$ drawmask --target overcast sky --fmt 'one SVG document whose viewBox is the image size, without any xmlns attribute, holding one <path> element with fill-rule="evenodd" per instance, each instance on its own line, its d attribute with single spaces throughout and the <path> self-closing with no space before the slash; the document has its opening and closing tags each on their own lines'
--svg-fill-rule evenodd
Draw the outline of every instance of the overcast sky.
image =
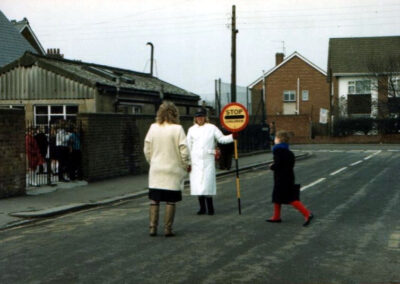
<svg viewBox="0 0 400 284">
<path fill-rule="evenodd" d="M 287 57 L 296 51 L 326 71 L 328 43 L 330 37 L 356 37 L 400 35 L 400 0 L 394 0 L 242 0 L 53 0 L 0 0 L 0 8 L 9 20 L 26 18 L 45 49 L 50 48 L 59 48 L 66 58 L 130 69 L 141 72 L 150 72 L 150 47 L 145 44 L 150 41 L 155 45 L 155 76 L 204 97 L 212 97 L 214 92 L 214 80 L 220 78 L 229 84 L 231 73 L 231 32 L 230 28 L 232 5 L 236 5 L 237 23 L 237 85 L 247 86 L 275 64 L 275 53 L 284 51 Z"/>
</svg>

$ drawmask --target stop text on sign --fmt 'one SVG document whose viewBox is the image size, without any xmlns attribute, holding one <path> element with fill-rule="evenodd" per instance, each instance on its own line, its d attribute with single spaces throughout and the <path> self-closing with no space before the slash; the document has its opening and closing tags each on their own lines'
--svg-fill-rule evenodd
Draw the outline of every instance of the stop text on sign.
<svg viewBox="0 0 400 284">
<path fill-rule="evenodd" d="M 220 114 L 220 120 L 223 127 L 228 130 L 232 132 L 238 132 L 242 130 L 247 126 L 249 119 L 248 113 L 246 108 L 242 105 L 239 103 L 230 103 L 224 107 Z"/>
</svg>

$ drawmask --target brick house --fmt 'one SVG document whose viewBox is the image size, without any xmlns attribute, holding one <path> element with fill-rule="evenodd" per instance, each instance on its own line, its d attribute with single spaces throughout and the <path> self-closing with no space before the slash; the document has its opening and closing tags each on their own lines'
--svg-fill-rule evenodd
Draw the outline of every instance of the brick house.
<svg viewBox="0 0 400 284">
<path fill-rule="evenodd" d="M 336 38 L 329 39 L 329 48 L 328 63 L 329 79 L 332 83 L 331 95 L 334 99 L 334 106 L 333 113 L 337 118 L 344 117 L 369 117 L 376 118 L 399 114 L 400 86 L 400 36 L 389 36 L 385 37 Z"/>
<path fill-rule="evenodd" d="M 316 130 L 319 125 L 321 109 L 329 110 L 329 84 L 327 83 L 326 72 L 307 59 L 297 52 L 295 52 L 285 59 L 283 53 L 276 53 L 276 65 L 251 84 L 249 85 L 252 95 L 253 109 L 253 113 L 257 113 L 259 106 L 258 102 L 262 101 L 265 105 L 266 118 L 268 123 L 275 121 L 277 129 L 285 129 L 294 133 L 294 137 L 308 139 L 311 134 L 312 124 Z"/>
<path fill-rule="evenodd" d="M 157 78 L 148 73 L 142 73 L 124 69 L 74 60 L 68 60 L 54 55 L 50 56 L 43 56 L 27 52 L 22 57 L 0 69 L 0 107 L 24 108 L 26 113 L 26 120 L 33 121 L 35 125 L 44 125 L 65 119 L 75 120 L 77 113 L 102 113 L 147 114 L 154 115 L 163 99 L 171 100 L 177 105 L 182 115 L 193 114 L 198 107 L 199 96 Z"/>
</svg>

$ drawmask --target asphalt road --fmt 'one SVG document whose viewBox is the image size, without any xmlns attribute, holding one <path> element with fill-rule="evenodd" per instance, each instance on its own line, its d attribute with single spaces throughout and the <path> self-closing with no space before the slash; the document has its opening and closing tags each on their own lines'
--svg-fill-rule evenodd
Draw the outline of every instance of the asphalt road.
<svg viewBox="0 0 400 284">
<path fill-rule="evenodd" d="M 264 221 L 273 213 L 270 198 L 272 187 L 272 172 L 265 168 L 257 168 L 240 175 L 242 215 L 238 215 L 234 176 L 228 176 L 218 180 L 218 195 L 215 199 L 216 216 L 196 216 L 197 200 L 189 195 L 186 188 L 184 200 L 178 204 L 175 226 L 176 238 L 166 238 L 161 235 L 153 238 L 148 236 L 148 202 L 145 197 L 91 210 L 78 212 L 43 221 L 30 226 L 0 232 L 0 283 L 383 283 L 400 282 L 400 146 L 360 146 L 354 147 L 338 146 L 294 147 L 312 152 L 311 158 L 297 162 L 295 170 L 297 182 L 302 184 L 301 200 L 315 213 L 315 221 L 308 227 L 302 227 L 303 217 L 291 206 L 284 206 L 282 214 L 283 223 L 271 224 Z"/>
</svg>

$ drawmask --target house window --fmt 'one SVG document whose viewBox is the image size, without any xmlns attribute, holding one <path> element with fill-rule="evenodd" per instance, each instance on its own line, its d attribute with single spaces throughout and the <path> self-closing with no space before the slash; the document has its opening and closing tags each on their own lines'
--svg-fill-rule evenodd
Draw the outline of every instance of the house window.
<svg viewBox="0 0 400 284">
<path fill-rule="evenodd" d="M 0 105 L 0 108 L 5 109 L 15 109 L 24 110 L 25 108 L 25 106 L 23 105 Z"/>
<path fill-rule="evenodd" d="M 284 102 L 295 102 L 296 100 L 296 91 L 292 90 L 287 90 L 289 91 L 284 91 L 283 94 L 283 98 Z"/>
<path fill-rule="evenodd" d="M 309 91 L 307 90 L 303 90 L 302 93 L 302 101 L 308 101 L 309 99 Z"/>
<path fill-rule="evenodd" d="M 132 105 L 132 114 L 138 114 L 142 113 L 142 107 L 138 105 L 134 105 L 133 107 Z"/>
<path fill-rule="evenodd" d="M 400 77 L 389 77 L 388 81 L 389 91 L 389 97 L 400 97 Z"/>
<path fill-rule="evenodd" d="M 357 94 L 353 95 L 348 95 L 348 103 L 347 101 L 348 107 L 348 114 L 352 115 L 357 114 L 355 115 L 365 114 L 370 115 L 371 113 L 371 95 L 368 95 Z"/>
<path fill-rule="evenodd" d="M 348 84 L 348 94 L 371 94 L 371 80 L 356 80 L 352 81 L 349 81 Z"/>
<path fill-rule="evenodd" d="M 34 121 L 35 125 L 43 125 L 54 124 L 61 120 L 67 120 L 74 121 L 76 120 L 76 116 L 78 112 L 78 106 L 74 105 L 35 105 L 34 108 Z"/>
</svg>

